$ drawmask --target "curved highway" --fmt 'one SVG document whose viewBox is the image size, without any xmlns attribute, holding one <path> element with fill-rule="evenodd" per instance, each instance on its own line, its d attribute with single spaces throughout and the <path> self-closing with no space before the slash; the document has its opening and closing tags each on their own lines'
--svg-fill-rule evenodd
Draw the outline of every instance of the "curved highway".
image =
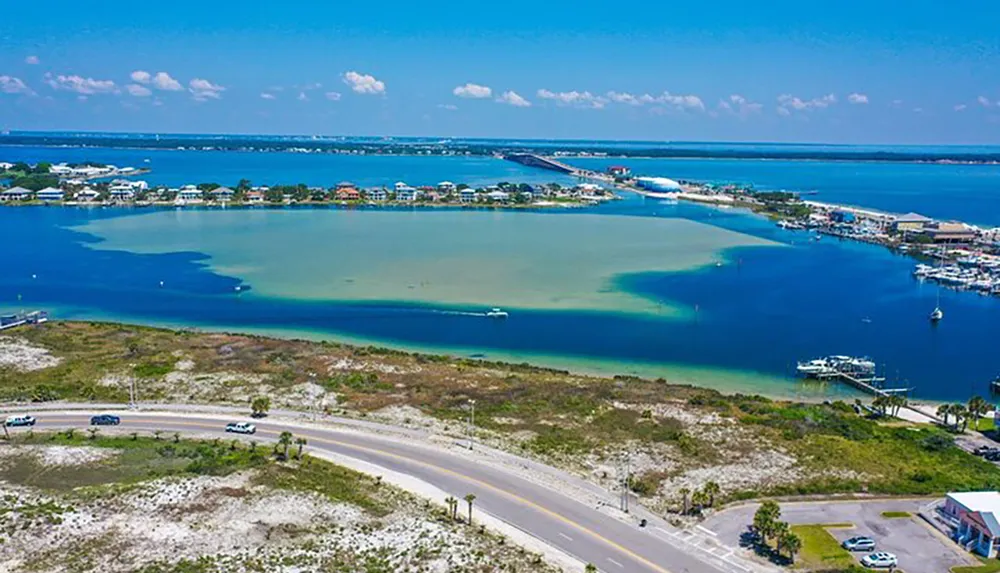
<svg viewBox="0 0 1000 573">
<path fill-rule="evenodd" d="M 657 573 L 708 573 L 749 571 L 745 566 L 734 565 L 711 551 L 704 558 L 693 549 L 685 551 L 665 541 L 666 530 L 658 527 L 642 529 L 609 516 L 560 492 L 537 484 L 508 471 L 482 465 L 456 454 L 394 439 L 334 428 L 254 420 L 259 438 L 275 440 L 283 430 L 307 438 L 309 448 L 323 450 L 363 461 L 425 481 L 460 499 L 469 493 L 475 494 L 478 508 L 585 562 L 596 564 L 601 571 Z M 223 434 L 226 423 L 246 420 L 226 415 L 116 412 L 121 418 L 120 430 L 213 433 Z M 38 430 L 89 426 L 90 413 L 34 411 Z M 11 434 L 25 430 L 21 428 L 9 428 Z"/>
</svg>

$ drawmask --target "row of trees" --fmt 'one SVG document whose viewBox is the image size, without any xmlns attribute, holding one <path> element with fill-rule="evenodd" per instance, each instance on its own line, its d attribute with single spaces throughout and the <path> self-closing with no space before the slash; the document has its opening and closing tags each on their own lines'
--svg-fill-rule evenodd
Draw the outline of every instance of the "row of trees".
<svg viewBox="0 0 1000 573">
<path fill-rule="evenodd" d="M 679 491 L 683 498 L 683 503 L 682 514 L 688 514 L 695 511 L 699 512 L 706 507 L 713 507 L 716 497 L 722 492 L 720 487 L 715 481 L 709 481 L 701 488 L 693 491 L 689 488 L 681 488 Z"/>
<path fill-rule="evenodd" d="M 906 397 L 901 394 L 890 394 L 888 395 L 880 395 L 875 398 L 872 403 L 872 407 L 882 416 L 890 415 L 894 417 L 898 416 L 899 410 L 908 404 Z"/>
<path fill-rule="evenodd" d="M 974 396 L 965 404 L 956 403 L 948 404 L 943 404 L 939 406 L 936 412 L 938 417 L 942 419 L 945 425 L 949 426 L 955 431 L 964 431 L 967 429 L 969 420 L 973 421 L 975 430 L 979 430 L 979 420 L 995 409 L 993 405 L 980 396 Z"/>
<path fill-rule="evenodd" d="M 788 523 L 780 519 L 781 515 L 780 506 L 771 499 L 762 503 L 754 515 L 752 528 L 764 545 L 769 546 L 772 542 L 779 556 L 786 552 L 790 560 L 794 562 L 795 556 L 802 548 L 802 539 L 792 532 Z"/>
<path fill-rule="evenodd" d="M 445 498 L 445 502 L 448 507 L 448 514 L 451 519 L 457 521 L 458 519 L 458 510 L 459 500 L 451 496 Z M 468 524 L 472 526 L 473 520 L 473 504 L 476 499 L 475 494 L 469 493 L 462 499 L 467 503 L 468 511 Z"/>
</svg>

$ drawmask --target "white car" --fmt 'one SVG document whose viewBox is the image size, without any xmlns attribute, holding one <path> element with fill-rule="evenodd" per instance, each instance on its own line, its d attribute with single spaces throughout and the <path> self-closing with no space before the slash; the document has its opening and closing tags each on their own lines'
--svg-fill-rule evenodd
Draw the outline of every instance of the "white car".
<svg viewBox="0 0 1000 573">
<path fill-rule="evenodd" d="M 27 415 L 16 415 L 7 417 L 4 424 L 9 427 L 22 426 L 35 426 L 36 420 L 33 416 Z"/>
<path fill-rule="evenodd" d="M 868 555 L 861 559 L 862 565 L 869 568 L 885 568 L 898 566 L 897 558 L 894 554 L 886 552 L 876 552 Z"/>
<path fill-rule="evenodd" d="M 244 434 L 254 434 L 256 431 L 256 427 L 254 424 L 247 422 L 240 422 L 238 423 L 230 423 L 225 427 L 226 432 L 230 432 Z"/>
</svg>

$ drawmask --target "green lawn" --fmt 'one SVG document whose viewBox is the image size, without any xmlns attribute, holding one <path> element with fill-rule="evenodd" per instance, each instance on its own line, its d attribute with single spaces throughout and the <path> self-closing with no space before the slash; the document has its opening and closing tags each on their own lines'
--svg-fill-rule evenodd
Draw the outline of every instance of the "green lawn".
<svg viewBox="0 0 1000 573">
<path fill-rule="evenodd" d="M 834 570 L 840 568 L 848 568 L 857 563 L 851 553 L 842 548 L 839 543 L 826 529 L 832 527 L 851 527 L 853 524 L 811 524 L 809 525 L 792 525 L 790 530 L 802 540 L 802 548 L 796 559 L 796 567 L 806 569 Z"/>
<path fill-rule="evenodd" d="M 912 516 L 909 512 L 901 511 L 885 511 L 881 513 L 882 517 L 887 518 L 893 519 L 898 518 L 907 518 Z"/>
<path fill-rule="evenodd" d="M 953 567 L 951 570 L 952 573 L 996 573 L 1000 572 L 1000 560 L 996 559 L 986 559 L 978 557 L 982 562 L 982 565 L 974 566 L 965 566 Z"/>
</svg>

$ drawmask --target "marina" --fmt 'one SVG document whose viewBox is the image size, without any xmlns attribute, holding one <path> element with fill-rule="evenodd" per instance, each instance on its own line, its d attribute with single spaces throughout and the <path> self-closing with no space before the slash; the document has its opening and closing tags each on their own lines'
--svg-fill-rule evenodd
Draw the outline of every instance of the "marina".
<svg viewBox="0 0 1000 573">
<path fill-rule="evenodd" d="M 48 313 L 45 311 L 33 311 L 31 312 L 23 312 L 4 315 L 0 316 L 0 330 L 5 330 L 26 325 L 41 324 L 48 321 Z"/>
<path fill-rule="evenodd" d="M 857 389 L 876 396 L 886 396 L 896 394 L 906 395 L 911 392 L 913 388 L 885 388 L 885 376 L 878 376 L 876 363 L 868 357 L 856 357 L 844 355 L 833 355 L 826 357 L 799 362 L 796 367 L 796 371 L 801 377 L 821 380 L 840 380 Z"/>
</svg>

